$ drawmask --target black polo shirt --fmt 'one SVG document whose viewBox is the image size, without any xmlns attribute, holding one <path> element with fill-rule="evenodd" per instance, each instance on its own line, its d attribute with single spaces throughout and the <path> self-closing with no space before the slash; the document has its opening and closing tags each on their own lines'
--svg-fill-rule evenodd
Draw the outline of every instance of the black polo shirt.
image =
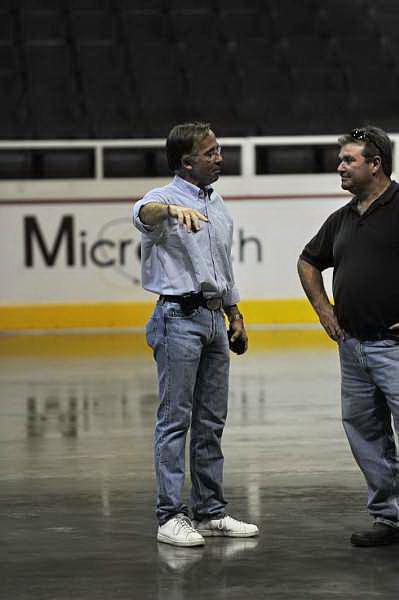
<svg viewBox="0 0 399 600">
<path fill-rule="evenodd" d="M 388 331 L 389 326 L 399 321 L 399 184 L 392 181 L 387 190 L 373 202 L 364 214 L 360 215 L 357 210 L 357 201 L 356 196 L 346 205 L 330 215 L 317 234 L 306 246 L 300 257 L 321 271 L 333 266 L 333 290 L 336 316 L 341 327 L 350 334 L 362 340 L 392 337 Z"/>
</svg>

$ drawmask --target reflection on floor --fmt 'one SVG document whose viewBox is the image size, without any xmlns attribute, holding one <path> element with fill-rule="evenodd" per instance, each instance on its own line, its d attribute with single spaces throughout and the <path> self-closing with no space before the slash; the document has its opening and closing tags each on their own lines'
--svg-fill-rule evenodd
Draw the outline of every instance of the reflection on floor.
<svg viewBox="0 0 399 600">
<path fill-rule="evenodd" d="M 1 557 L 0 600 L 147 600 L 218 599 L 243 600 L 250 594 L 253 599 L 358 599 L 399 597 L 399 577 L 394 548 L 353 549 L 348 541 L 352 529 L 369 525 L 364 484 L 349 452 L 340 423 L 338 361 L 335 347 L 318 331 L 277 331 L 251 333 L 251 351 L 244 357 L 233 357 L 229 417 L 224 436 L 225 488 L 231 514 L 258 523 L 262 532 L 258 539 L 208 539 L 205 548 L 183 549 L 156 543 L 153 510 L 152 429 L 157 400 L 154 364 L 141 334 L 96 335 L 20 336 L 0 338 L 0 445 Z"/>
</svg>

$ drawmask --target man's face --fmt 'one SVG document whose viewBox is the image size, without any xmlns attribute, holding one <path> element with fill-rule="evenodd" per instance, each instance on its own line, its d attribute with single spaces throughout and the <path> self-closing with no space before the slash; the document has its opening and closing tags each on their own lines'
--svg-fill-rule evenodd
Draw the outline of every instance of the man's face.
<svg viewBox="0 0 399 600">
<path fill-rule="evenodd" d="M 367 162 L 363 154 L 364 144 L 349 143 L 341 147 L 339 155 L 339 164 L 337 170 L 341 178 L 341 187 L 344 189 L 354 193 L 357 191 L 367 190 L 373 180 L 373 174 L 374 166 L 373 162 Z"/>
<path fill-rule="evenodd" d="M 191 165 L 190 175 L 194 183 L 199 186 L 206 186 L 216 181 L 220 175 L 222 160 L 221 151 L 214 133 L 210 130 L 208 135 L 199 142 L 196 153 L 192 160 Z"/>
</svg>

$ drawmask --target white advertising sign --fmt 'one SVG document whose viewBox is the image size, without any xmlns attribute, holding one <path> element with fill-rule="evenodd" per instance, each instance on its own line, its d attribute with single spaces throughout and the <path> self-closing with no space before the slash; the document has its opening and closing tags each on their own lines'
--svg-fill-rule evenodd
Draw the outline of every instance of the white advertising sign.
<svg viewBox="0 0 399 600">
<path fill-rule="evenodd" d="M 1 305 L 48 303 L 140 301 L 151 299 L 152 295 L 142 290 L 140 283 L 140 234 L 132 225 L 132 204 L 128 202 L 76 201 L 18 202 L 1 204 L 0 244 L 1 252 Z M 226 201 L 235 223 L 233 255 L 235 275 L 242 299 L 303 298 L 296 272 L 297 257 L 305 243 L 312 237 L 329 214 L 344 204 L 347 200 L 321 196 L 317 198 L 236 200 Z"/>
</svg>

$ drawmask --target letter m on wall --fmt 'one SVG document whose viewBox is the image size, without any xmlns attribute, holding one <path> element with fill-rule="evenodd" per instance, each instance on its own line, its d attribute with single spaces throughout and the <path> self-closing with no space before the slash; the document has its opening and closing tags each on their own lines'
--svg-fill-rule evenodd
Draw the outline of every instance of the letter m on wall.
<svg viewBox="0 0 399 600">
<path fill-rule="evenodd" d="M 75 262 L 74 233 L 74 221 L 72 215 L 64 215 L 62 218 L 53 240 L 49 242 L 44 235 L 37 218 L 34 216 L 28 216 L 24 217 L 24 264 L 28 267 L 34 267 L 34 246 L 40 252 L 44 262 L 48 266 L 53 266 L 57 259 L 62 244 L 64 243 L 66 247 L 66 262 L 67 266 L 73 266 Z"/>
</svg>

